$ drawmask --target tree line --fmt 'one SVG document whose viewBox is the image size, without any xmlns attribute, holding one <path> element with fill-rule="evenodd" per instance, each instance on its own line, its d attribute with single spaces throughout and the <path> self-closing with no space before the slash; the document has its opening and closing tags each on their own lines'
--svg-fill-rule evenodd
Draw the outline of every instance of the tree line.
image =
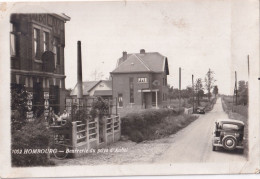
<svg viewBox="0 0 260 179">
<path fill-rule="evenodd" d="M 173 86 L 168 86 L 168 97 L 170 100 L 179 98 L 179 91 L 181 94 L 181 98 L 192 98 L 194 94 L 194 99 L 198 106 L 199 104 L 200 106 L 200 102 L 203 97 L 207 97 L 209 101 L 210 100 L 212 96 L 212 92 L 215 96 L 218 94 L 218 86 L 213 84 L 217 81 L 216 80 L 214 76 L 214 72 L 210 69 L 209 69 L 204 78 L 204 80 L 201 79 L 203 78 L 199 78 L 195 79 L 194 85 L 193 87 L 189 86 L 186 87 L 186 89 L 181 89 L 181 91 L 180 92 L 178 88 L 174 88 Z"/>
</svg>

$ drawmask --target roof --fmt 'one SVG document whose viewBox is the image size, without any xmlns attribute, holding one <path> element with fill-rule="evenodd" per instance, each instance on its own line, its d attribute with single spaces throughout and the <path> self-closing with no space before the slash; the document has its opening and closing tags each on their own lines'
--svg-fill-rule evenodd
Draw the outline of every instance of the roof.
<svg viewBox="0 0 260 179">
<path fill-rule="evenodd" d="M 112 90 L 112 81 L 110 80 L 102 80 L 103 83 L 107 85 L 107 87 L 111 88 Z"/>
<path fill-rule="evenodd" d="M 169 74 L 168 63 L 167 57 L 164 56 L 157 52 L 146 52 L 144 53 L 139 53 L 127 54 L 126 58 L 124 61 L 123 57 L 119 58 L 116 69 L 110 73 L 114 73 L 143 72 L 166 72 L 167 76 Z"/>
<path fill-rule="evenodd" d="M 64 13 L 59 13 L 61 14 L 52 14 L 55 16 L 65 21 L 70 21 L 71 18 Z"/>
<path fill-rule="evenodd" d="M 112 96 L 112 90 L 97 90 L 94 92 L 94 96 Z"/>
<path fill-rule="evenodd" d="M 83 91 L 83 95 L 89 95 L 89 90 L 90 90 L 100 82 L 102 81 L 84 81 L 86 82 L 82 82 Z M 78 83 L 77 83 L 74 88 L 71 92 L 70 95 L 77 95 L 78 91 L 77 88 L 78 90 Z"/>
<path fill-rule="evenodd" d="M 215 122 L 228 123 L 233 123 L 241 125 L 244 125 L 244 122 L 238 120 L 232 119 L 219 119 Z"/>
<path fill-rule="evenodd" d="M 91 90 L 95 87 L 102 82 L 106 84 L 108 87 L 112 89 L 112 81 L 110 80 L 100 80 L 98 81 L 86 81 L 82 83 L 83 89 L 83 95 L 89 95 L 90 90 Z M 74 88 L 71 92 L 70 95 L 72 96 L 77 95 L 78 91 L 77 88 L 78 88 L 78 84 L 76 84 Z"/>
</svg>

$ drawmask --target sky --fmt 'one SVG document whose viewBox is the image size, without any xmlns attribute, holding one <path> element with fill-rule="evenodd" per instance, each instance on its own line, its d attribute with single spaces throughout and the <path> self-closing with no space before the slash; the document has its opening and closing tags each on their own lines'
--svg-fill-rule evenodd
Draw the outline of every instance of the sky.
<svg viewBox="0 0 260 179">
<path fill-rule="evenodd" d="M 44 12 L 51 12 L 64 13 L 72 19 L 65 24 L 65 64 L 66 88 L 74 88 L 77 78 L 77 41 L 80 40 L 82 45 L 83 81 L 96 79 L 93 74 L 95 71 L 103 74 L 102 78 L 105 79 L 109 77 L 109 73 L 115 68 L 117 60 L 121 57 L 124 50 L 130 53 L 139 53 L 140 49 L 145 49 L 146 52 L 158 52 L 167 57 L 168 59 L 170 75 L 168 77 L 168 83 L 175 88 L 178 88 L 179 78 L 179 66 L 182 70 L 182 88 L 192 85 L 191 77 L 193 73 L 195 79 L 200 78 L 204 79 L 209 68 L 214 71 L 216 80 L 215 85 L 218 85 L 219 93 L 232 94 L 234 86 L 234 74 L 236 70 L 238 75 L 238 80 L 247 80 L 248 76 L 247 65 L 247 56 L 254 53 L 253 43 L 252 28 L 255 24 L 255 20 L 250 13 L 255 11 L 254 3 L 245 3 L 249 1 L 211 0 L 213 1 L 201 0 L 197 1 L 193 0 L 188 0 L 180 1 L 174 0 L 172 1 L 150 2 L 151 1 L 139 2 L 80 2 L 76 3 L 68 2 L 58 3 L 54 5 L 51 3 L 44 3 L 20 5 L 12 8 L 20 11 L 31 11 L 38 8 Z"/>
</svg>

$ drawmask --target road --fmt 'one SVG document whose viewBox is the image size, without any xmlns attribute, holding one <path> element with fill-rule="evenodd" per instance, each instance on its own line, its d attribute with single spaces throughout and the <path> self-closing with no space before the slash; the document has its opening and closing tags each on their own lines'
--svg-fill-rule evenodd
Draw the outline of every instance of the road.
<svg viewBox="0 0 260 179">
<path fill-rule="evenodd" d="M 156 163 L 161 162 L 222 162 L 229 162 L 233 161 L 242 162 L 247 160 L 243 155 L 233 151 L 232 152 L 223 150 L 216 151 L 212 151 L 212 132 L 214 128 L 214 121 L 219 118 L 228 118 L 227 114 L 223 110 L 221 102 L 221 99 L 218 99 L 212 111 L 204 115 L 201 115 L 198 119 L 182 130 L 177 133 L 178 134 L 173 135 L 169 141 L 170 147 L 159 156 L 152 161 Z"/>
<path fill-rule="evenodd" d="M 246 162 L 246 158 L 241 154 L 230 152 L 224 150 L 216 151 L 212 151 L 212 134 L 214 123 L 217 118 L 227 118 L 227 114 L 223 111 L 222 106 L 220 98 L 216 103 L 212 111 L 204 115 L 200 115 L 200 117 L 183 129 L 175 134 L 165 138 L 149 141 L 144 141 L 140 143 L 136 143 L 131 141 L 119 141 L 108 146 L 108 148 L 127 148 L 127 153 L 98 153 L 90 154 L 85 157 L 75 158 L 76 159 L 54 160 L 57 165 L 98 165 L 119 164 L 150 163 L 148 164 L 155 163 L 178 163 L 185 162 L 190 163 L 194 162 L 199 163 L 213 163 L 217 162 L 219 163 L 242 162 L 242 163 Z"/>
</svg>

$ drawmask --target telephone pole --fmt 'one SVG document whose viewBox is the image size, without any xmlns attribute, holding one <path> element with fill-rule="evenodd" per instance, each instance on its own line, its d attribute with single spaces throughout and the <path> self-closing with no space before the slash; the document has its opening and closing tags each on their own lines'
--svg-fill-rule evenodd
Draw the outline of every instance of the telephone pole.
<svg viewBox="0 0 260 179">
<path fill-rule="evenodd" d="M 238 98 L 237 94 L 238 90 L 237 92 L 237 72 L 235 70 L 235 93 L 236 99 L 235 97 L 236 101 L 236 106 L 237 104 L 237 96 Z"/>
<path fill-rule="evenodd" d="M 192 73 L 192 97 L 193 101 L 192 99 L 193 107 L 193 114 L 194 112 L 194 75 Z"/>
<path fill-rule="evenodd" d="M 237 105 L 237 73 L 235 70 L 235 79 L 234 92 L 233 97 L 233 101 L 232 105 L 233 103 L 232 108 L 232 112 L 234 112 L 234 102 L 235 100 L 235 105 Z"/>
<path fill-rule="evenodd" d="M 249 58 L 249 54 L 247 57 L 248 69 L 248 78 L 250 73 Z"/>
</svg>

